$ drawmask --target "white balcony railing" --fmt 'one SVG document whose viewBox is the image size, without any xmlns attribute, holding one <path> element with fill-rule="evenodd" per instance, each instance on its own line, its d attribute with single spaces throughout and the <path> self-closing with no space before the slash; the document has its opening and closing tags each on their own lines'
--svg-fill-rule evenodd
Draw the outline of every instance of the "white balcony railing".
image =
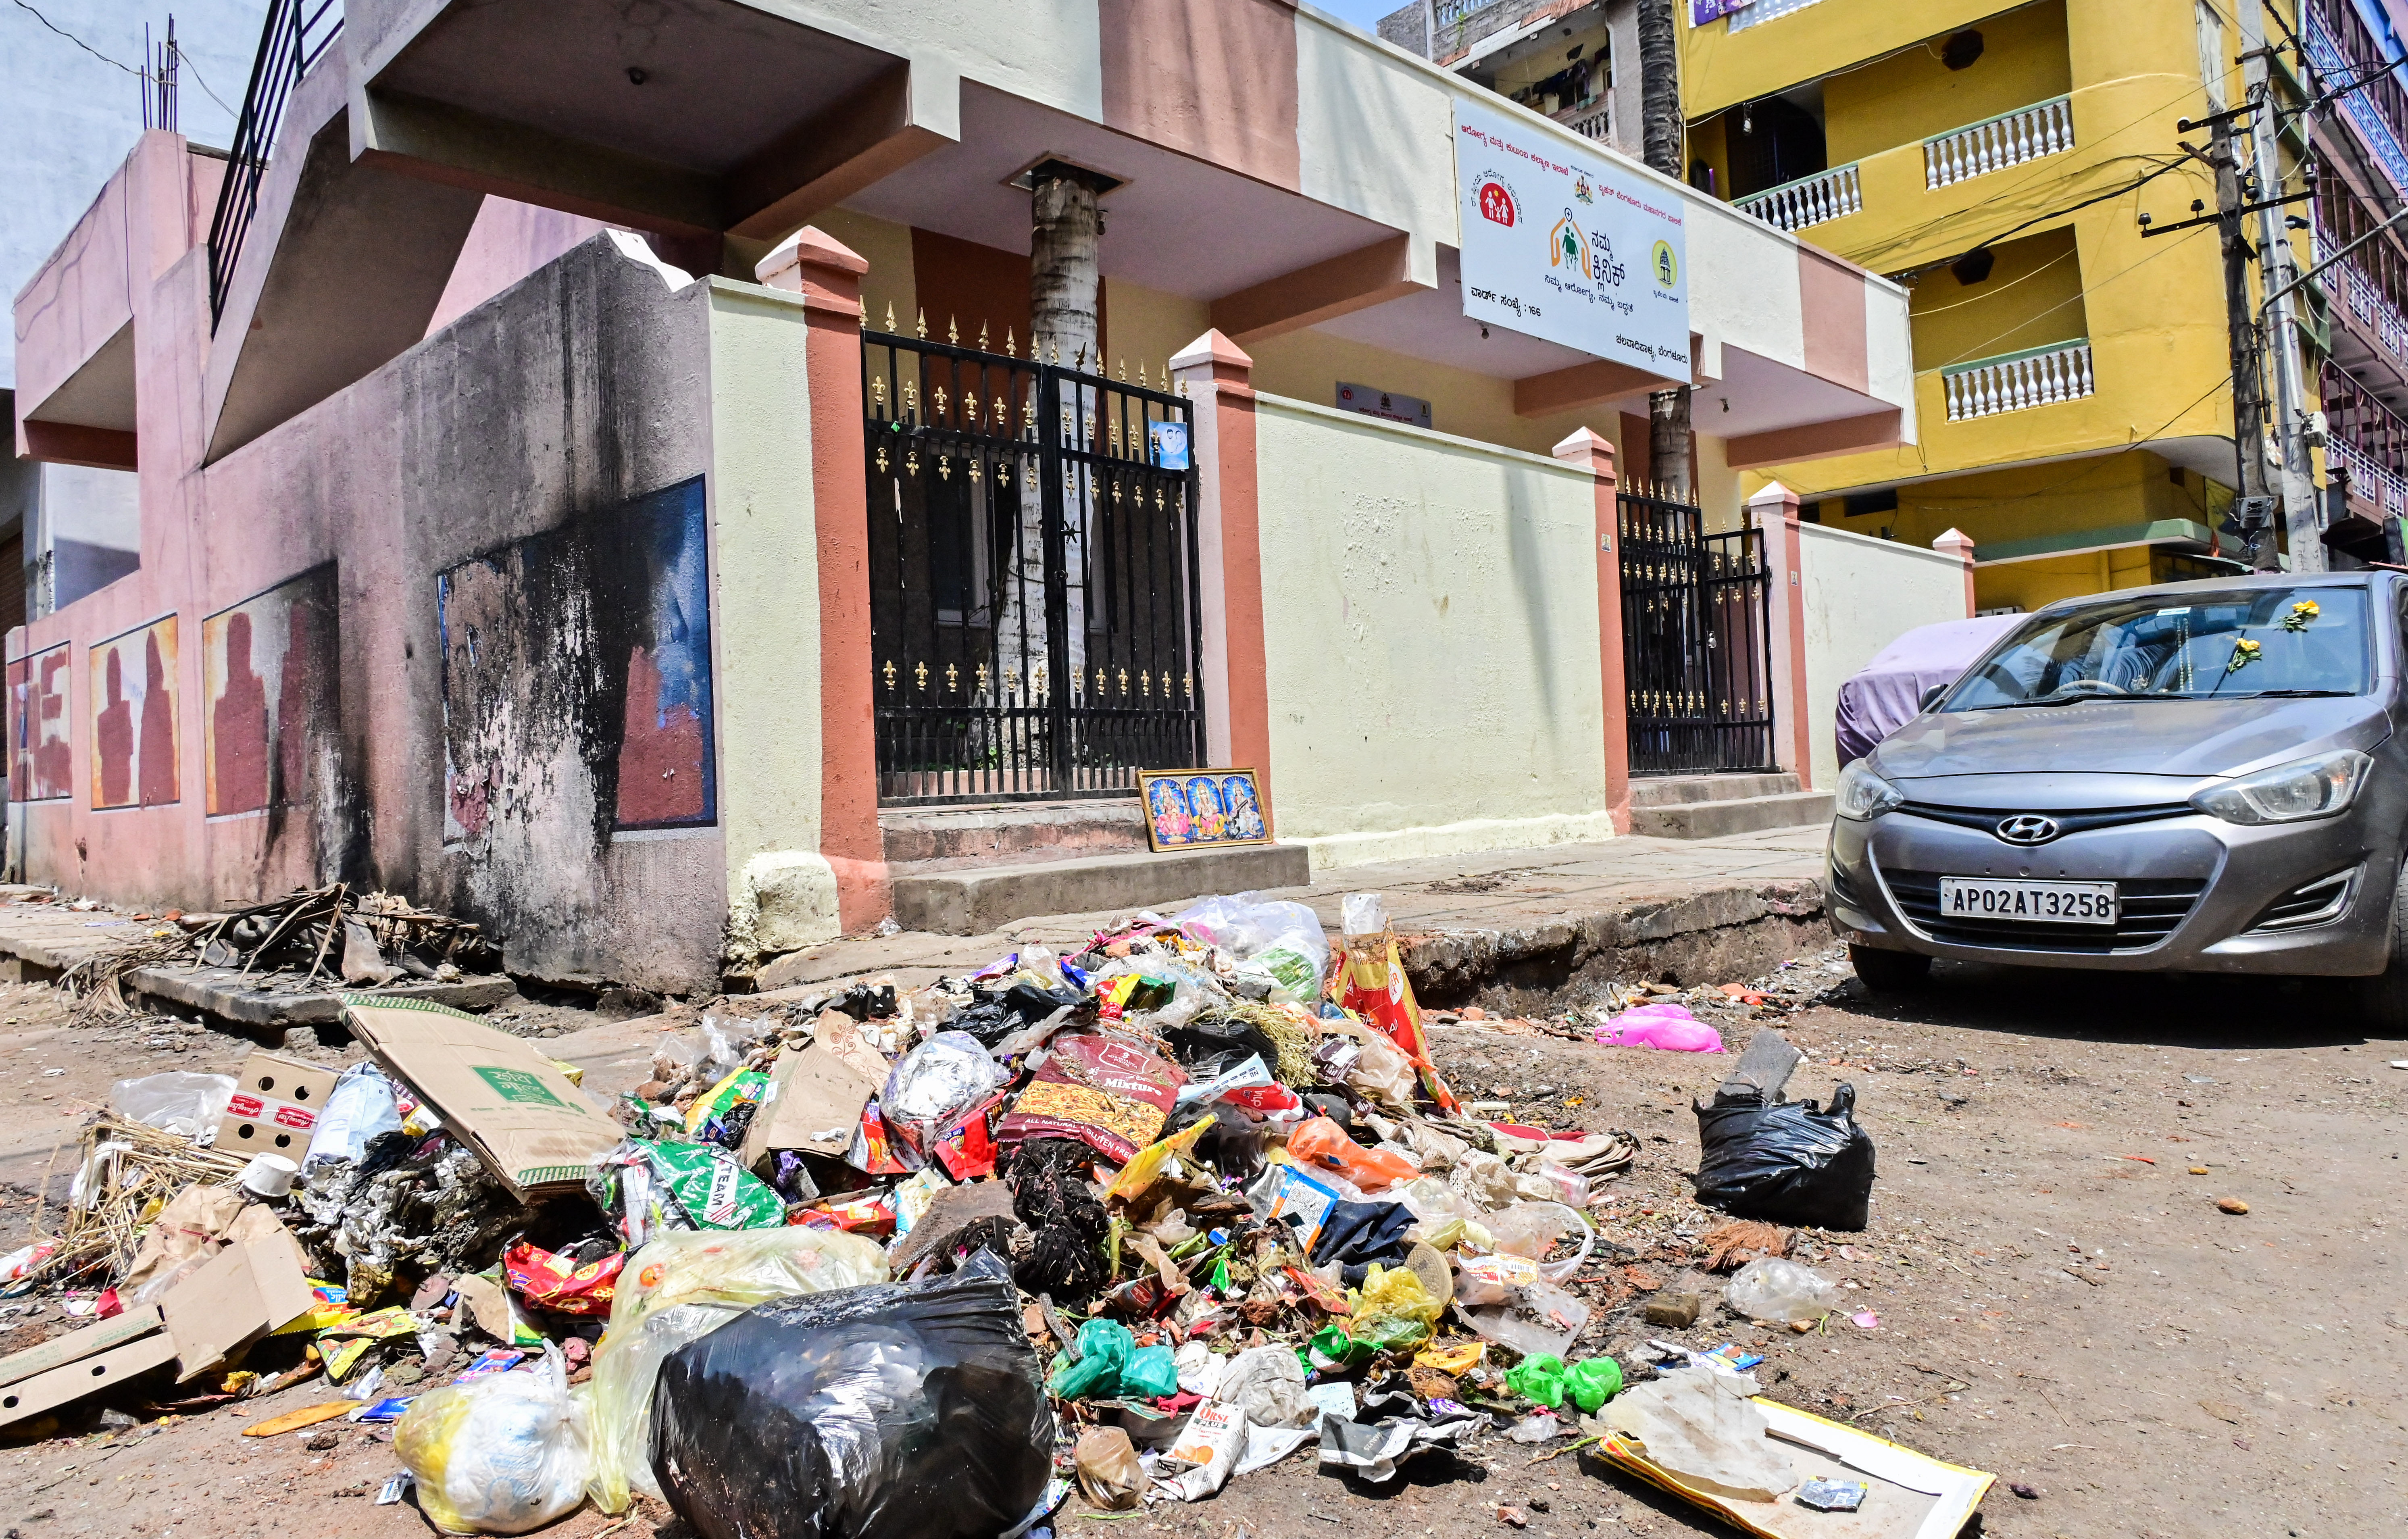
<svg viewBox="0 0 2408 1539">
<path fill-rule="evenodd" d="M 1947 421 L 1964 421 L 2088 396 L 2094 394 L 2091 350 L 2087 339 L 2079 339 L 1942 368 Z"/>
<path fill-rule="evenodd" d="M 2344 439 L 2337 436 L 2329 439 L 2326 447 L 2328 462 L 2347 470 L 2352 492 L 2395 516 L 2408 516 L 2408 479 L 2381 465 Z"/>
<path fill-rule="evenodd" d="M 2057 97 L 1924 140 L 1928 189 L 1937 189 L 1996 170 L 2068 151 L 2075 144 L 2069 97 Z"/>
<path fill-rule="evenodd" d="M 1727 31 L 1734 34 L 1789 14 L 1814 4 L 1818 0 L 1754 0 L 1750 4 L 1729 14 Z"/>
<path fill-rule="evenodd" d="M 2387 300 L 2377 286 L 2354 259 L 2344 259 L 2329 270 L 2340 273 L 2346 308 L 2378 337 L 2382 346 L 2398 357 L 2408 358 L 2408 321 Z"/>
<path fill-rule="evenodd" d="M 1734 208 L 1783 231 L 1795 231 L 1860 211 L 1863 207 L 1857 164 L 1852 163 L 1735 200 Z"/>
<path fill-rule="evenodd" d="M 1610 142 L 1612 137 L 1612 100 L 1610 93 L 1591 106 L 1574 112 L 1558 114 L 1557 121 L 1583 137 L 1600 143 Z"/>
</svg>

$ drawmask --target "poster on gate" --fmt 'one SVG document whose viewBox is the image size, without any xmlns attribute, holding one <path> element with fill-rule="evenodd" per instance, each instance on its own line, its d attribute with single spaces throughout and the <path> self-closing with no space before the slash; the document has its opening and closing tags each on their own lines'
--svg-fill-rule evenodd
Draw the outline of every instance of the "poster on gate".
<svg viewBox="0 0 2408 1539">
<path fill-rule="evenodd" d="M 1586 155 L 1542 128 L 1457 100 L 1455 122 L 1464 314 L 1471 319 L 1499 325 L 1671 380 L 1687 381 L 1691 371 L 1684 204 L 1680 193 L 1598 152 Z"/>
</svg>

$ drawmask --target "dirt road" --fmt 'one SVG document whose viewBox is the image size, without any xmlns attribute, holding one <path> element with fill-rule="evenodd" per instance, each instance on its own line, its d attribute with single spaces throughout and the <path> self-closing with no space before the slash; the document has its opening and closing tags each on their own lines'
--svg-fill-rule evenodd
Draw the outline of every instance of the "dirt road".
<svg viewBox="0 0 2408 1539">
<path fill-rule="evenodd" d="M 1440 1064 L 1464 1093 L 1510 1101 L 1527 1121 L 1627 1127 L 1641 1137 L 1641 1161 L 1597 1208 L 1606 1236 L 1641 1252 L 1635 1271 L 1585 1286 L 1605 1309 L 1580 1345 L 1629 1357 L 1645 1335 L 1761 1350 L 1769 1394 L 2001 1478 L 1984 1508 L 1986 1533 L 2016 1539 L 2392 1535 L 2408 1530 L 2401 1459 L 2408 1456 L 2408 1298 L 2400 1263 L 2408 1095 L 2408 1043 L 2370 1041 L 2322 993 L 2276 985 L 1941 969 L 1929 991 L 1899 1001 L 1871 1001 L 1845 973 L 1806 964 L 1831 993 L 1780 1023 L 1813 1059 L 1789 1088 L 1813 1098 L 1850 1081 L 1881 1154 L 1872 1227 L 1865 1235 L 1812 1237 L 1804 1257 L 1880 1323 L 1864 1330 L 1839 1315 L 1805 1337 L 1714 1316 L 1679 1333 L 1636 1324 L 1645 1284 L 1683 1280 L 1690 1234 L 1718 1219 L 1684 1200 L 1698 1150 L 1689 1100 L 1708 1090 L 1728 1060 L 1572 1043 L 1469 1022 L 1440 1034 Z M 238 1436 L 244 1418 L 221 1411 L 185 1420 L 0 1449 L 0 1535 L 416 1536 L 429 1532 L 412 1509 L 371 1504 L 396 1460 L 377 1435 L 346 1426 L 328 1449 Z M 1532 1466 L 1533 1450 L 1491 1437 L 1466 1460 L 1434 1454 L 1384 1488 L 1319 1474 L 1310 1449 L 1204 1503 L 1116 1519 L 1146 1533 L 1412 1539 L 1416 1534 L 1503 1532 L 1498 1506 L 1521 1508 L 1539 1539 L 1726 1532 L 1683 1506 L 1572 1454 Z M 56 1118 L 63 1084 L 105 1086 L 132 1054 L 222 1061 L 235 1050 L 213 1036 L 183 1054 L 72 1032 L 7 1052 L 0 1108 Z M 28 1033 L 53 1024 L 12 989 L 0 1005 Z M 1073 1499 L 1055 1525 L 1067 1536 L 1108 1532 Z M 609 1526 L 589 1511 L 548 1532 L 585 1539 Z M 308 1387 L 251 1407 L 261 1417 L 323 1394 Z M 640 1539 L 653 1525 L 642 1517 L 615 1532 Z"/>
</svg>

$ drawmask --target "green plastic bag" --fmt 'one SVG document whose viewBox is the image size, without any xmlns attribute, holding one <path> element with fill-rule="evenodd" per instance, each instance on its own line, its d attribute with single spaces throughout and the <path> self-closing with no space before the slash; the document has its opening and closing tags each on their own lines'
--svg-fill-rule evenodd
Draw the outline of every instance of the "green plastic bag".
<svg viewBox="0 0 2408 1539">
<path fill-rule="evenodd" d="M 1593 1414 L 1622 1388 L 1622 1375 L 1617 1362 L 1610 1358 L 1587 1359 L 1568 1367 L 1562 1359 L 1551 1354 L 1539 1354 L 1526 1359 L 1504 1375 L 1508 1389 L 1550 1409 L 1561 1409 L 1568 1396 L 1583 1414 Z"/>
<path fill-rule="evenodd" d="M 1370 1359 L 1380 1349 L 1375 1343 L 1350 1338 L 1341 1327 L 1332 1324 L 1323 1328 L 1310 1339 L 1310 1352 L 1304 1362 L 1309 1371 L 1327 1371 L 1356 1366 Z"/>
<path fill-rule="evenodd" d="M 1066 1354 L 1058 1359 L 1048 1385 L 1049 1394 L 1061 1399 L 1080 1399 L 1100 1389 L 1108 1397 L 1117 1386 L 1119 1371 L 1135 1351 L 1134 1336 L 1125 1326 L 1111 1320 L 1091 1319 L 1080 1326 L 1077 1340 L 1079 1354 L 1075 1362 Z"/>
<path fill-rule="evenodd" d="M 1172 1349 L 1165 1345 L 1137 1349 L 1119 1372 L 1119 1388 L 1122 1397 L 1154 1399 L 1175 1395 L 1178 1391 L 1178 1372 Z"/>
<path fill-rule="evenodd" d="M 642 1152 L 655 1178 L 698 1228 L 725 1230 L 763 1229 L 783 1225 L 785 1205 L 773 1188 L 742 1168 L 731 1151 L 712 1143 L 672 1144 L 631 1140 Z"/>
</svg>

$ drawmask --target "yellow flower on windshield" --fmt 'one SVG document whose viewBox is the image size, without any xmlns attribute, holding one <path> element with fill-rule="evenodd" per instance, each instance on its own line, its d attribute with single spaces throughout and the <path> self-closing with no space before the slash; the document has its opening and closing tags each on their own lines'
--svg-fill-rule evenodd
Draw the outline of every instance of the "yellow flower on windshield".
<svg viewBox="0 0 2408 1539">
<path fill-rule="evenodd" d="M 2236 642 L 2233 653 L 2228 664 L 2227 673 L 2236 672 L 2252 662 L 2258 660 L 2262 649 L 2260 643 L 2253 640 L 2243 639 Z"/>
<path fill-rule="evenodd" d="M 2291 632 L 2303 632 L 2320 613 L 2320 607 L 2314 600 L 2300 600 L 2292 606 L 2290 611 L 2282 621 L 2283 628 Z"/>
</svg>

